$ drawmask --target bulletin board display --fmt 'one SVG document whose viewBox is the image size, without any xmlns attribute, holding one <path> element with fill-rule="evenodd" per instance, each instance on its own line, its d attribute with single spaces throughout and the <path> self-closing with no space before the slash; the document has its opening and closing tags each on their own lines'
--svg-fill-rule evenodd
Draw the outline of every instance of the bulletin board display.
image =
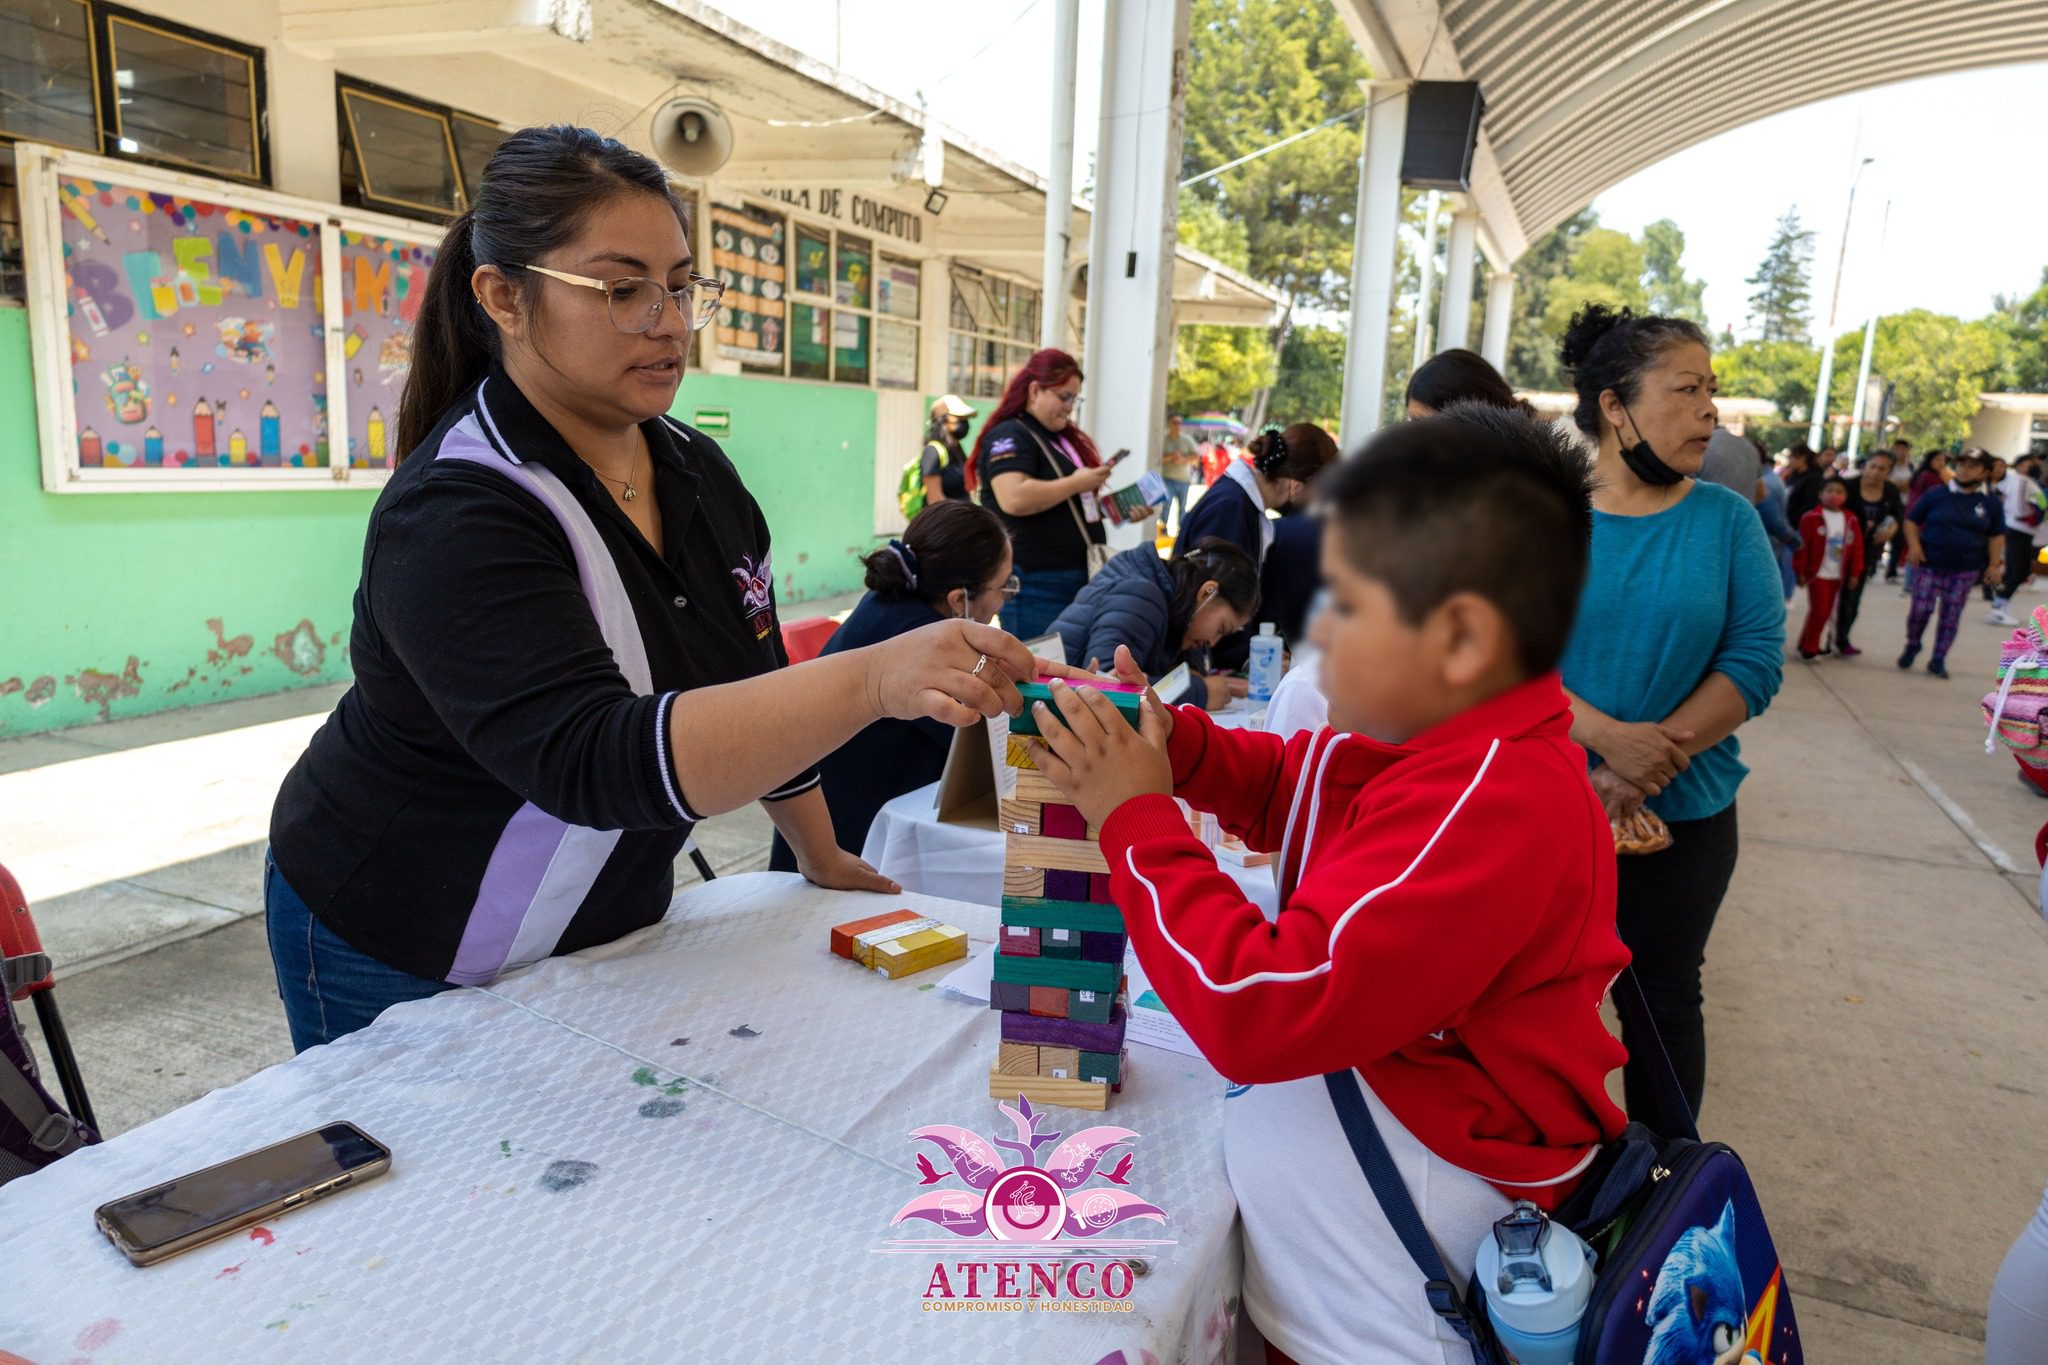
<svg viewBox="0 0 2048 1365">
<path fill-rule="evenodd" d="M 412 332 L 435 255 L 436 243 L 344 228 L 340 233 L 341 289 L 343 318 L 341 383 L 348 396 L 346 456 L 350 468 L 390 470 L 395 452 L 395 430 L 398 405 L 410 367 Z"/>
<path fill-rule="evenodd" d="M 710 214 L 713 272 L 726 286 L 715 328 L 719 354 L 752 365 L 781 369 L 786 342 L 786 295 L 788 238 L 786 220 L 778 213 L 714 205 Z"/>
<path fill-rule="evenodd" d="M 405 367 L 384 371 L 378 362 L 409 357 L 410 323 L 424 289 L 432 229 L 395 220 L 344 214 L 334 206 L 31 144 L 16 149 L 45 488 L 54 492 L 216 491 L 376 485 L 389 469 L 370 457 L 377 421 L 393 424 Z"/>
</svg>

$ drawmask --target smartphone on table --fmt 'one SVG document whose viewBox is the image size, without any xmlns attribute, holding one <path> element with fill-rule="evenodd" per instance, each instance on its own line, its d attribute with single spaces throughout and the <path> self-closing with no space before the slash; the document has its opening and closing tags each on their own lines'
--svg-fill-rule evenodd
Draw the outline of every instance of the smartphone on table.
<svg viewBox="0 0 2048 1365">
<path fill-rule="evenodd" d="M 389 1150 L 352 1123 L 340 1121 L 104 1204 L 95 1211 L 95 1222 L 105 1236 L 135 1265 L 148 1266 L 235 1233 L 388 1172 L 392 1160 Z"/>
</svg>

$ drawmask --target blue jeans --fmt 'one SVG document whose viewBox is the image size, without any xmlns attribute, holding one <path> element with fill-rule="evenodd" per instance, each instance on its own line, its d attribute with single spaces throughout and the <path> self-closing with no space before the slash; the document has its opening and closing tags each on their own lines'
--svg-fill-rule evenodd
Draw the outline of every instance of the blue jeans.
<svg viewBox="0 0 2048 1365">
<path fill-rule="evenodd" d="M 1166 478 L 1164 482 L 1169 492 L 1168 502 L 1160 511 L 1160 529 L 1166 529 L 1168 512 L 1172 511 L 1172 531 L 1177 535 L 1183 518 L 1186 514 L 1191 481 Z"/>
<path fill-rule="evenodd" d="M 298 1053 L 369 1026 L 387 1007 L 454 989 L 449 983 L 419 977 L 392 967 L 350 945 L 319 922 L 266 855 L 264 878 L 267 935 L 294 1050 Z"/>
<path fill-rule="evenodd" d="M 1085 569 L 1059 571 L 1036 571 L 1020 575 L 1020 592 L 1002 608 L 1003 627 L 1019 639 L 1027 641 L 1047 634 L 1053 622 L 1075 598 L 1088 581 Z"/>
</svg>

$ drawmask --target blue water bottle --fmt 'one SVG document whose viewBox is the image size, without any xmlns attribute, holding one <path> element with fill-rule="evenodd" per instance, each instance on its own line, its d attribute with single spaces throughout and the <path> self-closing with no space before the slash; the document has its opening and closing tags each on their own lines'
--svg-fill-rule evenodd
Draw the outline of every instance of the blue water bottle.
<svg viewBox="0 0 2048 1365">
<path fill-rule="evenodd" d="M 1578 1344 L 1580 1323 L 1595 1284 L 1594 1251 L 1567 1228 L 1551 1221 L 1534 1203 L 1518 1200 L 1510 1213 L 1493 1225 L 1492 1233 L 1477 1250 L 1475 1275 L 1485 1292 L 1487 1312 L 1504 1353 L 1512 1365 L 1572 1365 Z"/>
</svg>

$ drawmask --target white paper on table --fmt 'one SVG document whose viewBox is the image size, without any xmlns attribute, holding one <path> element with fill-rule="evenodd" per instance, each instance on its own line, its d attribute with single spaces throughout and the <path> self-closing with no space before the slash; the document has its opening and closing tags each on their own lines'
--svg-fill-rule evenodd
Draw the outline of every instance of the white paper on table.
<svg viewBox="0 0 2048 1365">
<path fill-rule="evenodd" d="M 993 946 L 986 951 L 973 956 L 938 983 L 938 989 L 985 1005 L 990 1002 L 992 995 L 993 965 L 996 950 Z"/>
<path fill-rule="evenodd" d="M 1127 1013 L 1126 1041 L 1139 1043 L 1199 1058 L 1203 1054 L 1153 990 L 1145 973 L 1135 954 L 1127 952 L 1125 966 L 1128 983 L 1129 1003 Z"/>
</svg>

